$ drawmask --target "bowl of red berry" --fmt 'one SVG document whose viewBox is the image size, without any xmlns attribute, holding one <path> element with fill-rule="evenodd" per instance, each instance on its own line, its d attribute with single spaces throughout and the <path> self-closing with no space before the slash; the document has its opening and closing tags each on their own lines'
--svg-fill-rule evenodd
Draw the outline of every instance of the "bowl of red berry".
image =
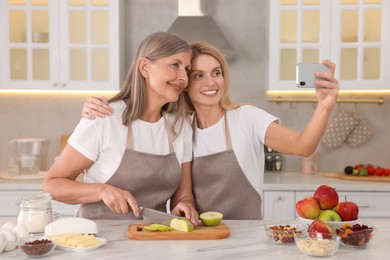
<svg viewBox="0 0 390 260">
<path fill-rule="evenodd" d="M 340 228 L 336 229 L 336 233 L 339 237 L 340 235 L 342 245 L 346 247 L 362 248 L 366 248 L 368 243 L 371 241 L 374 235 L 375 231 L 375 227 L 369 224 L 364 224 L 356 223 L 352 225 L 348 224 L 345 225 Z"/>
</svg>

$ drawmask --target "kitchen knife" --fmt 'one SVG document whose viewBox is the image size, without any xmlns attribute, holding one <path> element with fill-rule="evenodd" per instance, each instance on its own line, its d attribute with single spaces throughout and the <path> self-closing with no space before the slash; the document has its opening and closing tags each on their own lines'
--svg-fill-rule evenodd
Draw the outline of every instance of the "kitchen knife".
<svg viewBox="0 0 390 260">
<path fill-rule="evenodd" d="M 170 226 L 170 223 L 173 218 L 177 218 L 177 216 L 152 209 L 143 207 L 140 207 L 141 212 L 144 221 L 149 222 L 155 224 L 160 224 L 168 226 Z"/>
</svg>

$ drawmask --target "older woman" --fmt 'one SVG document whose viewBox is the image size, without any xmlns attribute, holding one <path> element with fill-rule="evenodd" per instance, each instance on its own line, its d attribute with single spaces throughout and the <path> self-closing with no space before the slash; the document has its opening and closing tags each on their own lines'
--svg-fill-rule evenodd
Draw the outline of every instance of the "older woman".
<svg viewBox="0 0 390 260">
<path fill-rule="evenodd" d="M 191 51 L 187 42 L 175 35 L 162 32 L 150 34 L 141 44 L 125 81 L 119 93 L 109 101 L 110 107 L 115 111 L 110 117 L 102 118 L 93 121 L 82 119 L 68 140 L 68 144 L 50 169 L 43 183 L 43 191 L 51 194 L 55 200 L 72 204 L 82 204 L 76 215 L 88 218 L 107 218 L 126 219 L 135 218 L 140 215 L 139 206 L 150 207 L 164 212 L 169 199 L 173 214 L 183 214 L 193 222 L 197 222 L 198 215 L 194 207 L 191 185 L 192 129 L 185 117 L 184 101 L 182 91 L 187 87 L 191 58 Z M 77 182 L 76 178 L 83 169 L 87 169 L 84 182 Z"/>
</svg>

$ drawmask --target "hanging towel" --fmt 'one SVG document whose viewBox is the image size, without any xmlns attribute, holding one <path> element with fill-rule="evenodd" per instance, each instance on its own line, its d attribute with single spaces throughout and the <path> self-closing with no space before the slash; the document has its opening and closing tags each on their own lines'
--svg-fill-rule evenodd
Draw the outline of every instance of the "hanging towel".
<svg viewBox="0 0 390 260">
<path fill-rule="evenodd" d="M 359 114 L 355 112 L 355 113 L 351 115 L 357 120 L 359 121 L 359 122 L 347 137 L 345 141 L 347 145 L 353 148 L 357 148 L 361 146 L 369 140 L 372 134 L 372 129 L 371 127 L 365 119 Z"/>
<path fill-rule="evenodd" d="M 346 111 L 342 110 L 334 119 L 329 126 L 325 132 L 322 142 L 324 146 L 330 149 L 335 149 L 342 145 L 345 140 L 351 132 L 359 122 L 352 116 L 348 113 Z"/>
</svg>

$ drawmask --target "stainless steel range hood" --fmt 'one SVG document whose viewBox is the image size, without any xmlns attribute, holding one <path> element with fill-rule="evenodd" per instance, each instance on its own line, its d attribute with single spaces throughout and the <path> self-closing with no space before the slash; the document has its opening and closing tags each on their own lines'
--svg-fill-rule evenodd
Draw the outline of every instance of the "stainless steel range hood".
<svg viewBox="0 0 390 260">
<path fill-rule="evenodd" d="M 208 2 L 210 0 L 178 0 L 178 9 L 179 13 L 177 18 L 168 30 L 168 32 L 176 34 L 189 42 L 200 41 L 204 41 L 215 45 L 224 54 L 227 59 L 234 59 L 238 58 L 238 54 L 234 49 L 209 13 Z"/>
</svg>

